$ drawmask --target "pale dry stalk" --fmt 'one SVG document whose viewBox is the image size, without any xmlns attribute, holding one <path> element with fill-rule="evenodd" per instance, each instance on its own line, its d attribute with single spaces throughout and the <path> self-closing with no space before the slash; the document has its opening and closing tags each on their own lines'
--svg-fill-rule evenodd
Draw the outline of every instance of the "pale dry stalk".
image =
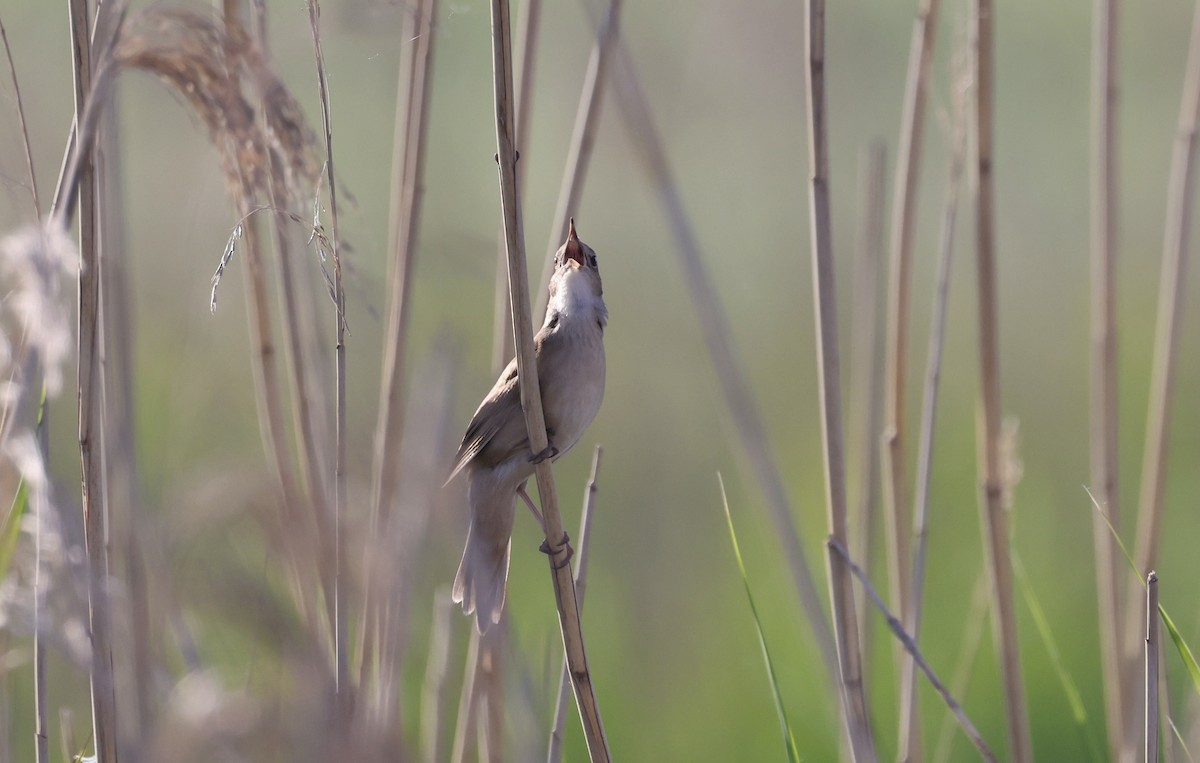
<svg viewBox="0 0 1200 763">
<path fill-rule="evenodd" d="M 1159 759 L 1158 739 L 1159 725 L 1159 674 L 1160 648 L 1158 607 L 1159 603 L 1158 578 L 1155 572 L 1151 571 L 1146 578 L 1146 606 L 1144 664 L 1144 725 L 1143 730 L 1145 763 L 1157 763 Z"/>
<path fill-rule="evenodd" d="M 883 437 L 884 499 L 885 528 L 888 552 L 891 602 L 907 623 L 911 618 L 913 578 L 909 510 L 906 476 L 906 420 L 907 376 L 913 249 L 925 112 L 937 24 L 939 0 L 920 0 L 911 40 L 897 156 L 891 236 L 888 298 L 885 430 Z M 900 652 L 901 676 L 899 687 L 899 759 L 913 761 L 920 760 L 920 721 L 915 692 L 915 677 L 909 657 Z"/>
<path fill-rule="evenodd" d="M 802 606 L 822 656 L 830 689 L 838 682 L 838 660 L 824 604 L 812 576 L 799 526 L 793 521 L 793 509 L 778 468 L 770 452 L 766 428 L 753 398 L 743 365 L 735 355 L 729 322 L 705 266 L 697 235 L 685 209 L 681 192 L 667 160 L 664 140 L 655 123 L 648 98 L 641 85 L 636 68 L 622 40 L 616 40 L 613 58 L 614 72 L 610 82 L 625 125 L 667 217 L 686 286 L 731 419 L 742 445 L 742 452 L 763 494 Z"/>
<path fill-rule="evenodd" d="M 497 157 L 508 266 L 508 275 L 520 394 L 531 452 L 537 453 L 546 449 L 548 441 L 533 346 L 528 276 L 517 187 L 513 119 L 515 115 L 512 78 L 509 7 L 507 0 L 491 0 L 493 64 L 497 137 Z M 535 472 L 542 506 L 549 562 L 565 650 L 591 761 L 610 761 L 610 755 L 588 665 L 575 590 L 550 461 L 546 459 L 537 464 Z"/>
<path fill-rule="evenodd" d="M 1093 537 L 1102 671 L 1109 750 L 1119 751 L 1124 747 L 1124 685 L 1121 654 L 1123 613 L 1120 584 L 1122 568 L 1121 557 L 1114 534 L 1120 529 L 1117 406 L 1117 376 L 1116 269 L 1118 206 L 1117 145 L 1117 0 L 1096 0 L 1094 7 L 1093 44 L 1091 223 L 1091 319 L 1090 476 L 1101 513 L 1093 513 Z"/>
<path fill-rule="evenodd" d="M 1195 8 L 1169 180 L 1157 319 L 1138 507 L 1137 530 L 1133 557 L 1139 571 L 1144 572 L 1157 565 L 1164 510 L 1163 504 L 1179 345 L 1181 332 L 1192 217 L 1197 138 L 1200 133 L 1200 2 Z M 1136 724 L 1138 705 L 1142 702 L 1135 678 L 1141 650 L 1142 632 L 1135 618 L 1126 618 L 1127 627 L 1124 644 L 1127 705 L 1123 708 L 1127 721 Z M 1127 725 L 1122 760 L 1132 760 L 1135 754 L 1137 730 Z M 1130 580 L 1126 602 L 1138 601 L 1141 580 Z"/>
<path fill-rule="evenodd" d="M 541 273 L 535 293 L 536 303 L 533 313 L 540 321 L 545 312 L 549 297 L 549 284 L 554 268 L 554 256 L 562 241 L 566 239 L 569 221 L 576 213 L 584 188 L 599 121 L 604 84 L 614 43 L 618 37 L 621 0 L 610 0 L 607 13 L 597 32 L 590 55 L 577 109 L 574 125 Z"/>
<path fill-rule="evenodd" d="M 843 560 L 852 574 L 856 577 L 870 599 L 884 616 L 890 628 L 906 651 L 925 674 L 933 687 L 939 694 L 964 732 L 974 745 L 984 760 L 995 763 L 997 759 L 952 693 L 946 688 L 922 654 L 914 638 L 906 632 L 901 622 L 888 608 L 860 567 L 851 559 L 845 546 L 831 536 L 827 541 L 831 554 L 835 554 Z"/>
<path fill-rule="evenodd" d="M 860 218 L 853 292 L 856 308 L 852 314 L 851 361 L 851 431 L 856 433 L 859 454 L 858 491 L 851 518 L 852 550 L 867 571 L 871 570 L 875 532 L 875 511 L 879 485 L 879 437 L 882 367 L 877 341 L 879 318 L 878 282 L 884 253 L 886 150 L 883 141 L 875 141 L 865 148 L 860 158 Z M 866 616 L 869 603 L 861 596 L 856 598 L 856 616 L 863 648 L 863 674 L 869 676 L 871 619 Z"/>
<path fill-rule="evenodd" d="M 602 451 L 601 446 L 597 445 L 594 451 L 589 480 L 586 485 L 580 524 L 579 545 L 576 560 L 575 584 L 580 610 L 584 603 L 586 588 L 591 530 L 595 501 L 598 490 L 597 481 L 601 461 Z M 548 745 L 547 763 L 558 763 L 562 760 L 568 710 L 568 703 L 570 688 L 569 666 L 564 658 L 562 666 L 556 698 L 555 708 Z"/>
<path fill-rule="evenodd" d="M 117 763 L 118 725 L 112 655 L 111 615 L 108 592 L 109 569 L 104 481 L 104 441 L 102 429 L 102 390 L 100 304 L 101 275 L 98 248 L 97 221 L 99 217 L 94 169 L 88 150 L 78 180 L 80 265 L 79 283 L 78 384 L 78 436 L 82 474 L 82 499 L 88 574 L 89 626 L 92 646 L 90 676 L 95 751 L 98 763 Z M 69 7 L 75 92 L 76 135 L 82 137 L 81 121 L 92 92 L 93 61 L 86 0 L 69 0 Z M 76 140 L 80 155 L 91 146 L 82 140 Z"/>
<path fill-rule="evenodd" d="M 977 289 L 981 388 L 977 421 L 978 430 L 981 519 L 986 559 L 992 591 L 992 619 L 1005 699 L 1010 759 L 1018 763 L 1033 761 L 1019 650 L 1010 553 L 1009 508 L 1004 503 L 1005 479 L 1001 443 L 1000 374 L 994 220 L 993 148 L 993 8 L 991 0 L 974 0 L 971 28 L 975 104 L 974 115 L 975 160 Z"/>
<path fill-rule="evenodd" d="M 807 102 L 810 185 L 809 203 L 819 392 L 821 411 L 828 522 L 832 539 L 844 548 L 848 543 L 848 523 L 845 490 L 845 471 L 836 311 L 836 297 L 829 198 L 829 172 L 828 139 L 825 93 L 825 29 L 823 0 L 805 0 L 806 29 L 805 46 L 808 65 L 805 71 Z M 876 759 L 861 671 L 861 650 L 854 603 L 853 581 L 846 559 L 831 552 L 827 556 L 835 642 L 838 653 L 841 696 L 853 760 L 863 763 Z"/>
</svg>

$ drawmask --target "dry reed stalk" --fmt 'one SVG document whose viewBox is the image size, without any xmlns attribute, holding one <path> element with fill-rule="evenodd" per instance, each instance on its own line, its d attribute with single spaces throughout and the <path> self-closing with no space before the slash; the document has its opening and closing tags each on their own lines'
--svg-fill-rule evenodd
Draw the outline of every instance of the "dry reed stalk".
<svg viewBox="0 0 1200 763">
<path fill-rule="evenodd" d="M 743 364 L 736 358 L 728 320 L 703 261 L 700 246 L 667 159 L 663 138 L 656 126 L 650 104 L 638 78 L 637 69 L 621 39 L 616 40 L 613 63 L 616 72 L 610 81 L 630 138 L 664 208 L 684 278 L 709 355 L 745 457 L 766 501 L 799 597 L 821 654 L 830 688 L 837 686 L 838 660 L 823 602 L 817 589 L 803 548 L 803 543 L 782 478 L 769 450 L 766 430 L 747 381 Z"/>
<path fill-rule="evenodd" d="M 481 634 L 472 627 L 464 664 L 463 680 L 456 717 L 456 729 L 449 760 L 453 763 L 466 763 L 468 751 L 473 745 L 476 728 L 476 716 L 479 698 L 479 693 L 476 689 L 476 681 L 478 676 L 481 645 Z"/>
<path fill-rule="evenodd" d="M 854 555 L 863 562 L 864 569 L 870 572 L 874 533 L 875 510 L 879 484 L 879 437 L 881 369 L 877 341 L 879 318 L 878 301 L 878 277 L 883 258 L 884 217 L 885 213 L 886 149 L 883 141 L 874 141 L 860 155 L 860 218 L 854 284 L 855 310 L 852 315 L 851 358 L 851 422 L 857 414 L 857 425 L 850 428 L 857 433 L 859 453 L 859 485 L 851 519 L 851 542 Z M 863 674 L 869 675 L 871 619 L 866 616 L 868 603 L 863 596 L 856 599 L 856 616 L 863 648 Z"/>
<path fill-rule="evenodd" d="M 1157 564 L 1162 527 L 1164 495 L 1174 388 L 1182 321 L 1192 215 L 1197 138 L 1200 131 L 1200 3 L 1196 3 L 1169 180 L 1157 320 L 1138 508 L 1137 531 L 1133 557 L 1139 571 L 1148 571 Z M 1127 719 L 1132 715 L 1136 721 L 1139 699 L 1135 679 L 1142 635 L 1135 618 L 1127 618 L 1125 644 L 1128 705 L 1123 708 Z M 1132 759 L 1136 744 L 1136 730 L 1127 726 L 1123 759 Z M 1141 580 L 1132 580 L 1125 601 L 1138 601 Z"/>
<path fill-rule="evenodd" d="M 122 714 L 123 737 L 141 741 L 153 723 L 153 668 L 148 593 L 137 529 L 142 520 L 136 438 L 136 378 L 134 358 L 135 335 L 132 311 L 131 267 L 128 256 L 124 204 L 124 175 L 120 158 L 119 137 L 121 127 L 116 108 L 106 109 L 94 153 L 101 207 L 99 214 L 99 254 L 103 271 L 101 302 L 104 401 L 105 475 L 109 518 L 110 548 L 117 550 L 111 576 L 124 582 L 124 610 L 114 610 L 125 626 L 117 632 L 128 634 L 125 644 L 118 639 L 114 663 L 124 666 L 116 686 L 118 700 L 127 711 Z M 136 756 L 140 751 L 136 748 L 125 753 Z"/>
<path fill-rule="evenodd" d="M 346 599 L 347 563 L 345 549 L 346 469 L 346 341 L 345 296 L 341 258 L 339 248 L 336 174 L 333 153 L 328 84 L 320 36 L 320 7 L 317 0 L 307 0 L 314 50 L 326 156 L 325 166 L 329 197 L 331 255 L 334 267 L 333 285 L 336 323 L 335 384 L 336 404 L 334 493 L 333 511 L 335 575 L 332 593 L 334 601 L 334 636 L 336 685 L 339 711 L 344 719 L 353 709 L 353 688 L 349 671 L 348 615 L 349 603 Z"/>
<path fill-rule="evenodd" d="M 516 160 L 514 147 L 513 100 L 508 0 L 493 0 L 491 6 L 498 168 L 508 263 L 508 269 L 520 394 L 531 451 L 537 453 L 545 449 L 548 441 L 533 346 L 528 279 L 516 178 Z M 551 465 L 548 459 L 537 464 L 535 472 L 541 501 L 548 555 L 564 644 L 589 753 L 593 761 L 609 761 L 610 755 L 589 670 L 576 597 Z"/>
<path fill-rule="evenodd" d="M 1120 529 L 1117 399 L 1116 268 L 1118 211 L 1117 174 L 1117 0 L 1096 0 L 1094 8 L 1092 112 L 1093 126 L 1091 204 L 1091 342 L 1090 477 L 1101 511 L 1093 514 L 1093 534 L 1102 672 L 1109 748 L 1116 751 L 1124 746 L 1124 685 L 1121 652 L 1123 612 L 1120 596 L 1121 557 L 1114 534 Z"/>
<path fill-rule="evenodd" d="M 905 445 L 908 434 L 906 423 L 906 401 L 913 249 L 925 112 L 937 23 L 939 0 L 920 0 L 912 32 L 898 146 L 891 231 L 888 295 L 885 431 L 883 436 L 884 504 L 885 530 L 888 548 L 890 593 L 892 604 L 907 622 L 910 616 L 912 589 L 911 521 L 906 480 L 907 462 Z M 914 682 L 902 680 L 899 685 L 899 705 L 900 713 L 899 746 L 901 760 L 920 760 L 920 720 L 914 697 Z M 902 676 L 913 675 L 911 659 L 899 656 Z"/>
<path fill-rule="evenodd" d="M 96 179 L 92 156 L 87 156 L 78 179 L 80 262 L 79 283 L 78 382 L 78 438 L 81 461 L 82 501 L 88 574 L 89 629 L 91 640 L 90 684 L 96 757 L 99 763 L 116 763 L 118 724 L 112 655 L 111 613 L 108 592 L 109 569 L 104 481 L 104 442 L 102 426 L 102 386 L 100 316 L 100 267 L 97 231 L 98 212 Z M 69 0 L 75 98 L 76 134 L 82 137 L 81 121 L 92 90 L 93 61 L 86 0 Z M 76 142 L 82 152 L 88 144 L 81 139 Z"/>
<path fill-rule="evenodd" d="M 554 256 L 561 242 L 566 239 L 569 220 L 576 214 L 585 184 L 601 110 L 603 90 L 614 41 L 618 38 L 621 0 L 610 0 L 607 13 L 597 32 L 589 58 L 557 201 L 542 269 L 535 292 L 536 302 L 533 315 L 541 318 L 545 313 L 549 297 L 548 287 L 554 268 Z"/>
<path fill-rule="evenodd" d="M 520 5 L 517 16 L 517 51 L 514 64 L 514 83 L 517 106 L 516 125 L 516 150 L 518 156 L 528 156 L 536 65 L 537 42 L 540 25 L 541 0 L 525 0 Z M 497 250 L 497 267 L 495 276 L 492 372 L 498 375 L 514 355 L 513 339 L 507 277 L 507 257 L 503 234 L 500 235 Z M 524 203 L 524 185 L 518 185 L 519 202 Z"/>
<path fill-rule="evenodd" d="M 49 763 L 45 646 L 42 640 L 41 609 L 43 605 L 44 591 L 41 579 L 43 546 L 41 533 L 42 523 L 42 508 L 38 506 L 34 509 L 36 518 L 34 576 L 32 593 L 33 605 L 33 653 L 34 683 L 35 757 L 36 763 Z M 42 213 L 22 99 L 17 75 L 4 25 L 0 20 L 0 40 L 3 44 L 10 71 L 25 156 L 32 204 L 36 218 L 40 220 Z M 48 459 L 47 429 L 43 421 L 44 409 L 38 413 L 37 422 L 38 441 L 43 463 Z M 38 387 L 31 378 L 30 388 Z M 6 744 L 0 751 L 7 751 Z"/>
<path fill-rule="evenodd" d="M 439 763 L 447 759 L 444 738 L 443 724 L 445 716 L 443 709 L 448 677 L 450 635 L 455 609 L 448 590 L 438 590 L 434 597 L 434 609 L 431 625 L 428 653 L 420 703 L 420 726 L 421 748 L 424 754 L 423 759 L 430 763 Z"/>
<path fill-rule="evenodd" d="M 907 632 L 898 618 L 892 613 L 859 566 L 854 563 L 844 545 L 831 536 L 827 540 L 831 555 L 836 553 L 845 563 L 852 574 L 857 578 L 870 599 L 884 616 L 890 628 L 906 651 L 925 674 L 933 687 L 940 695 L 966 735 L 972 742 L 983 759 L 994 763 L 997 759 L 974 725 L 966 715 L 961 705 L 940 680 L 920 651 L 918 646 L 912 635 Z"/>
<path fill-rule="evenodd" d="M 27 125 L 19 83 L 6 31 L 2 21 L 0 21 L 0 39 L 3 43 L 13 85 L 14 97 L 25 157 L 30 186 L 29 188 L 36 217 L 40 220 L 42 216 L 42 212 L 33 163 L 32 154 Z"/>
<path fill-rule="evenodd" d="M 917 459 L 917 471 L 913 501 L 913 563 L 908 613 L 904 616 L 905 629 L 919 640 L 922 620 L 928 546 L 929 500 L 937 409 L 957 214 L 966 149 L 966 91 L 960 90 L 955 92 L 955 111 L 951 155 L 939 248 L 937 283 L 933 299 L 933 310 L 926 367 Z M 912 761 L 920 760 L 919 715 L 915 664 L 911 658 L 901 663 L 900 680 L 900 725 L 902 758 Z"/>
<path fill-rule="evenodd" d="M 601 462 L 602 450 L 601 445 L 595 445 L 590 475 L 586 485 L 580 523 L 579 546 L 577 557 L 575 576 L 575 584 L 580 610 L 583 606 L 586 590 L 591 528 L 596 497 L 598 491 L 597 480 Z M 564 658 L 559 680 L 554 713 L 548 745 L 547 763 L 559 763 L 562 759 L 570 689 L 569 666 Z"/>
<path fill-rule="evenodd" d="M 437 0 L 420 0 L 412 11 L 399 39 L 410 41 L 406 55 L 401 55 L 394 123 L 388 231 L 388 266 L 390 289 L 383 350 L 383 362 L 378 419 L 375 437 L 371 526 L 378 532 L 385 528 L 399 488 L 400 449 L 404 427 L 405 374 L 413 273 L 416 255 L 423 184 L 429 96 L 432 77 L 433 24 L 437 9 Z M 374 590 L 377 580 L 368 575 L 359 650 L 360 668 L 358 679 L 362 683 L 361 665 L 377 655 L 380 593 Z"/>
<path fill-rule="evenodd" d="M 1160 648 L 1158 607 L 1159 603 L 1158 578 L 1155 572 L 1151 570 L 1146 579 L 1146 607 L 1144 661 L 1144 750 L 1146 763 L 1155 763 L 1159 760 L 1158 749 L 1159 715 L 1159 688 Z"/>
<path fill-rule="evenodd" d="M 993 9 L 991 0 L 975 0 L 972 10 L 971 27 L 975 103 L 973 128 L 975 141 L 978 308 L 981 387 L 978 418 L 979 468 L 981 483 L 981 519 L 986 557 L 992 589 L 992 618 L 1005 698 L 1010 760 L 1023 763 L 1033 760 L 1020 660 L 1009 544 L 1008 507 L 1004 506 L 1005 479 L 1001 443 L 1002 438 L 999 377 L 999 354 L 992 162 L 993 96 Z"/>
<path fill-rule="evenodd" d="M 829 200 L 829 164 L 824 72 L 825 29 L 823 0 L 805 0 L 806 27 L 805 46 L 808 64 L 805 71 L 808 119 L 810 187 L 809 201 L 818 374 L 828 522 L 832 541 L 846 547 L 848 536 L 840 373 L 836 316 L 836 296 Z M 853 581 L 845 559 L 830 552 L 827 558 L 835 642 L 838 652 L 840 675 L 840 690 L 853 760 L 860 762 L 876 759 L 861 671 L 861 649 L 855 615 Z"/>
</svg>

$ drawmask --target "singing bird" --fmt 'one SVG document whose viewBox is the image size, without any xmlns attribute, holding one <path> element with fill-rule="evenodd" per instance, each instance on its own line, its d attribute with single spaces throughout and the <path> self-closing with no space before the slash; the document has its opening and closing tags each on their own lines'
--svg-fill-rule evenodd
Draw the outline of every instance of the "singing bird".
<svg viewBox="0 0 1200 763">
<path fill-rule="evenodd" d="M 539 460 L 563 456 L 576 444 L 599 410 L 603 396 L 606 370 L 603 336 L 608 317 L 595 252 L 578 238 L 572 219 L 565 244 L 556 252 L 544 324 L 534 338 L 538 377 L 550 446 L 542 453 L 532 454 L 520 400 L 516 359 L 510 362 L 473 415 L 459 449 L 447 484 L 462 470 L 467 474 L 471 522 L 464 551 L 453 587 L 453 601 L 461 604 L 466 615 L 474 613 L 480 633 L 499 622 L 505 600 L 510 554 L 510 543 L 518 494 L 524 499 L 540 522 L 541 517 L 523 489 Z"/>
</svg>

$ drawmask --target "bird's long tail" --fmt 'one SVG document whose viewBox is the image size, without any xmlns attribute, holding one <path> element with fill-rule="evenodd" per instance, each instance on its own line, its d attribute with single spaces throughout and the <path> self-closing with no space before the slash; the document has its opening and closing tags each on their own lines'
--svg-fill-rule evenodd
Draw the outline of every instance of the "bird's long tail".
<svg viewBox="0 0 1200 763">
<path fill-rule="evenodd" d="M 498 623 L 504 606 L 510 555 L 510 542 L 515 510 L 515 494 L 512 489 L 498 490 L 497 486 L 483 485 L 473 481 L 469 491 L 472 519 L 463 556 L 455 579 L 452 596 L 453 601 L 462 605 L 465 614 L 475 613 L 478 630 L 483 634 L 492 623 Z"/>
</svg>

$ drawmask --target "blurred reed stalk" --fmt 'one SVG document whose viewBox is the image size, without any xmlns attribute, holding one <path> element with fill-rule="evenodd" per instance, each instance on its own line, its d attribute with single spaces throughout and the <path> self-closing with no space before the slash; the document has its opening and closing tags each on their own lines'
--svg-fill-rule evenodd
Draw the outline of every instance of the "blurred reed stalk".
<svg viewBox="0 0 1200 763">
<path fill-rule="evenodd" d="M 565 166 L 541 272 L 535 292 L 536 304 L 532 314 L 540 321 L 544 317 L 549 297 L 548 288 L 554 269 L 554 256 L 562 241 L 566 240 L 569 221 L 577 210 L 585 185 L 601 109 L 604 84 L 614 43 L 618 38 L 621 0 L 610 0 L 606 15 L 596 34 L 589 58 L 579 102 Z"/>
<path fill-rule="evenodd" d="M 1151 570 L 1146 577 L 1146 606 L 1144 662 L 1144 760 L 1148 763 L 1157 763 L 1159 756 L 1158 736 L 1159 730 L 1159 680 L 1160 658 L 1159 620 L 1158 609 L 1159 605 L 1158 578 L 1155 572 Z"/>
<path fill-rule="evenodd" d="M 937 272 L 926 366 L 917 458 L 917 470 L 913 500 L 913 563 L 909 609 L 904 618 L 904 626 L 914 639 L 920 639 L 928 551 L 929 497 L 932 479 L 932 464 L 953 255 L 957 215 L 966 150 L 966 85 L 955 90 L 952 143 L 940 239 Z M 916 685 L 915 661 L 911 657 L 901 663 L 901 758 L 911 761 L 921 760 L 918 734 L 919 706 Z"/>
<path fill-rule="evenodd" d="M 1167 193 L 1164 244 L 1147 420 L 1146 438 L 1143 456 L 1134 557 L 1138 571 L 1143 574 L 1156 566 L 1162 529 L 1163 502 L 1173 404 L 1173 394 L 1182 321 L 1193 204 L 1197 135 L 1200 128 L 1200 2 L 1195 8 Z M 1135 724 L 1141 702 L 1135 679 L 1144 634 L 1136 618 L 1126 618 L 1125 653 L 1126 695 L 1129 699 L 1124 709 L 1127 720 L 1132 716 Z M 1127 725 L 1122 760 L 1132 760 L 1136 752 L 1136 730 Z M 1142 580 L 1130 581 L 1126 602 L 1138 601 Z"/>
<path fill-rule="evenodd" d="M 41 609 L 44 605 L 44 588 L 41 580 L 43 547 L 41 529 L 44 509 L 40 504 L 33 508 L 36 521 L 34 576 L 32 596 L 33 604 L 34 729 L 35 762 L 49 763 L 45 646 L 42 639 Z M 5 26 L 0 19 L 0 40 L 3 44 L 11 78 L 18 121 L 20 127 L 32 205 L 36 220 L 42 221 L 42 211 L 22 97 Z M 43 463 L 48 461 L 48 438 L 44 418 L 44 402 L 38 408 L 37 425 L 38 442 Z M 29 389 L 41 387 L 44 401 L 44 386 L 35 383 L 38 372 L 36 368 L 28 380 Z"/>
<path fill-rule="evenodd" d="M 516 177 L 516 168 L 509 8 L 507 0 L 491 0 L 493 66 L 497 136 L 497 158 L 508 263 L 510 302 L 513 320 L 519 387 L 531 451 L 538 454 L 547 447 L 548 441 L 533 346 L 528 278 Z M 611 759 L 588 666 L 576 595 L 550 461 L 546 459 L 538 463 L 535 470 L 544 521 L 549 564 L 553 581 L 563 639 L 591 761 L 607 761 Z"/>
<path fill-rule="evenodd" d="M 466 763 L 468 750 L 473 746 L 476 732 L 476 717 L 480 694 L 477 690 L 475 684 L 480 675 L 479 662 L 481 650 L 481 635 L 477 629 L 472 627 L 466 655 L 462 686 L 456 716 L 456 727 L 449 760 L 453 763 Z"/>
<path fill-rule="evenodd" d="M 1091 318 L 1090 477 L 1100 510 L 1092 515 L 1099 632 L 1107 730 L 1109 749 L 1117 752 L 1124 747 L 1124 685 L 1121 652 L 1123 617 L 1120 586 L 1121 562 L 1114 534 L 1120 530 L 1117 395 L 1116 269 L 1118 208 L 1117 99 L 1117 0 L 1096 0 L 1094 7 L 1092 107 L 1091 240 Z M 1110 533 L 1105 517 L 1114 530 Z"/>
<path fill-rule="evenodd" d="M 42 210 L 33 163 L 32 152 L 19 81 L 16 71 L 6 30 L 0 19 L 0 40 L 3 44 L 10 72 L 19 127 L 21 134 L 25 160 L 29 181 L 29 189 L 35 214 L 39 221 L 42 217 Z"/>
<path fill-rule="evenodd" d="M 420 703 L 420 739 L 423 758 L 428 763 L 440 763 L 448 759 L 443 725 L 445 718 L 444 708 L 449 664 L 450 636 L 456 608 L 451 600 L 449 588 L 441 588 L 435 593 L 431 624 L 428 653 Z"/>
<path fill-rule="evenodd" d="M 830 553 L 839 556 L 858 580 L 870 599 L 884 616 L 890 628 L 902 646 L 926 675 L 934 689 L 938 692 L 966 735 L 972 741 L 983 760 L 995 763 L 996 757 L 965 713 L 961 705 L 940 680 L 920 651 L 916 642 L 912 635 L 906 632 L 901 622 L 887 607 L 881 596 L 877 593 L 861 568 L 853 562 L 845 546 L 831 535 L 827 541 Z"/>
<path fill-rule="evenodd" d="M 852 551 L 869 574 L 873 555 L 875 512 L 879 483 L 879 442 L 880 396 L 882 379 L 878 339 L 879 317 L 879 272 L 882 266 L 885 207 L 886 146 L 882 141 L 873 141 L 859 153 L 859 178 L 860 218 L 858 229 L 853 293 L 856 307 L 852 314 L 850 393 L 852 400 L 849 416 L 859 451 L 858 495 L 853 504 L 851 527 Z M 863 648 L 863 675 L 870 675 L 870 619 L 867 615 L 868 602 L 864 596 L 856 598 L 856 616 Z"/>
<path fill-rule="evenodd" d="M 641 85 L 636 67 L 621 39 L 615 43 L 611 84 L 630 138 L 664 208 L 684 278 L 728 411 L 755 479 L 764 495 L 799 597 L 824 663 L 830 689 L 838 684 L 838 660 L 823 602 L 817 589 L 803 548 L 804 544 L 778 468 L 771 455 L 766 430 L 752 394 L 743 364 L 736 358 L 729 322 L 703 261 L 698 238 L 684 206 L 681 193 L 668 162 L 663 138 L 655 123 L 649 101 Z"/>
<path fill-rule="evenodd" d="M 107 537 L 108 532 L 104 490 L 104 437 L 102 429 L 102 388 L 100 306 L 101 278 L 97 224 L 100 214 L 93 154 L 82 138 L 81 121 L 89 98 L 93 96 L 93 64 L 87 0 L 68 0 L 71 33 L 77 153 L 83 157 L 78 183 L 80 263 L 79 282 L 78 381 L 78 436 L 82 474 L 82 501 L 88 574 L 89 628 L 91 639 L 90 685 L 96 758 L 99 763 L 116 763 L 118 754 L 117 739 L 119 735 L 112 655 L 112 621 L 108 592 L 109 568 Z"/>
<path fill-rule="evenodd" d="M 541 0 L 522 0 L 517 15 L 517 50 L 514 75 L 516 105 L 516 150 L 518 156 L 528 156 L 531 129 L 537 46 L 541 7 Z M 507 255 L 503 234 L 501 234 L 498 248 L 494 307 L 492 372 L 498 375 L 514 355 L 513 339 L 507 277 Z M 518 184 L 519 203 L 524 204 L 524 184 Z"/>
<path fill-rule="evenodd" d="M 335 374 L 336 411 L 334 491 L 333 514 L 335 574 L 332 592 L 334 603 L 334 637 L 337 702 L 343 721 L 353 710 L 353 688 L 349 668 L 348 624 L 350 603 L 346 598 L 347 564 L 345 551 L 346 463 L 346 341 L 345 296 L 338 230 L 337 186 L 333 151 L 328 84 L 320 36 L 320 8 L 318 0 L 308 0 L 307 4 L 314 48 L 326 156 L 325 167 L 328 187 L 331 224 L 329 238 L 334 269 L 333 281 L 336 331 Z"/>
<path fill-rule="evenodd" d="M 1001 446 L 1000 373 L 994 219 L 993 156 L 993 8 L 991 0 L 975 0 L 972 8 L 971 33 L 975 103 L 974 116 L 977 247 L 978 310 L 981 387 L 977 423 L 978 430 L 981 515 L 986 560 L 992 589 L 992 619 L 1005 699 L 1010 759 L 1016 763 L 1032 762 L 1032 749 L 1020 661 L 1009 544 L 1008 508 L 1004 504 L 1005 479 Z"/>
<path fill-rule="evenodd" d="M 836 318 L 836 295 L 829 202 L 829 166 L 827 120 L 825 96 L 825 33 L 823 0 L 805 0 L 806 32 L 805 47 L 808 64 L 805 71 L 807 102 L 810 185 L 809 203 L 818 373 L 828 519 L 831 539 L 845 548 L 848 542 L 848 522 L 845 489 L 845 474 L 840 372 Z M 840 667 L 840 690 L 853 760 L 859 763 L 877 760 L 862 678 L 859 634 L 855 615 L 853 581 L 846 559 L 830 551 L 827 558 L 835 637 Z"/>
<path fill-rule="evenodd" d="M 912 271 L 912 251 L 918 202 L 924 119 L 937 24 L 939 0 L 920 0 L 912 32 L 898 145 L 891 230 L 888 298 L 885 430 L 883 435 L 884 503 L 885 530 L 888 548 L 890 593 L 893 606 L 908 623 L 914 586 L 912 564 L 909 508 L 906 475 L 908 469 L 905 445 L 908 434 L 906 424 L 907 374 Z M 920 760 L 920 718 L 915 695 L 915 677 L 911 658 L 900 652 L 899 713 L 899 747 L 901 760 Z"/>
<path fill-rule="evenodd" d="M 401 444 L 403 440 L 406 385 L 405 381 L 413 274 L 416 256 L 424 181 L 425 151 L 432 77 L 433 25 L 438 5 L 436 0 L 420 0 L 407 16 L 400 38 L 411 41 L 401 57 L 394 122 L 388 233 L 388 267 L 390 290 L 388 300 L 378 420 L 375 436 L 371 526 L 375 534 L 386 533 L 392 509 L 397 500 L 400 482 Z M 359 656 L 360 662 L 359 682 L 364 681 L 363 666 L 383 659 L 380 628 L 386 602 L 385 592 L 377 590 L 379 580 L 368 574 Z M 400 646 L 387 638 L 393 649 Z"/>
<path fill-rule="evenodd" d="M 580 524 L 579 547 L 577 554 L 575 577 L 575 586 L 580 610 L 582 610 L 586 589 L 591 529 L 596 497 L 598 491 L 597 480 L 601 463 L 602 449 L 600 445 L 595 445 L 590 474 L 585 490 Z M 566 727 L 570 686 L 569 665 L 564 657 L 559 679 L 553 719 L 548 744 L 547 763 L 559 763 L 562 759 Z"/>
</svg>

